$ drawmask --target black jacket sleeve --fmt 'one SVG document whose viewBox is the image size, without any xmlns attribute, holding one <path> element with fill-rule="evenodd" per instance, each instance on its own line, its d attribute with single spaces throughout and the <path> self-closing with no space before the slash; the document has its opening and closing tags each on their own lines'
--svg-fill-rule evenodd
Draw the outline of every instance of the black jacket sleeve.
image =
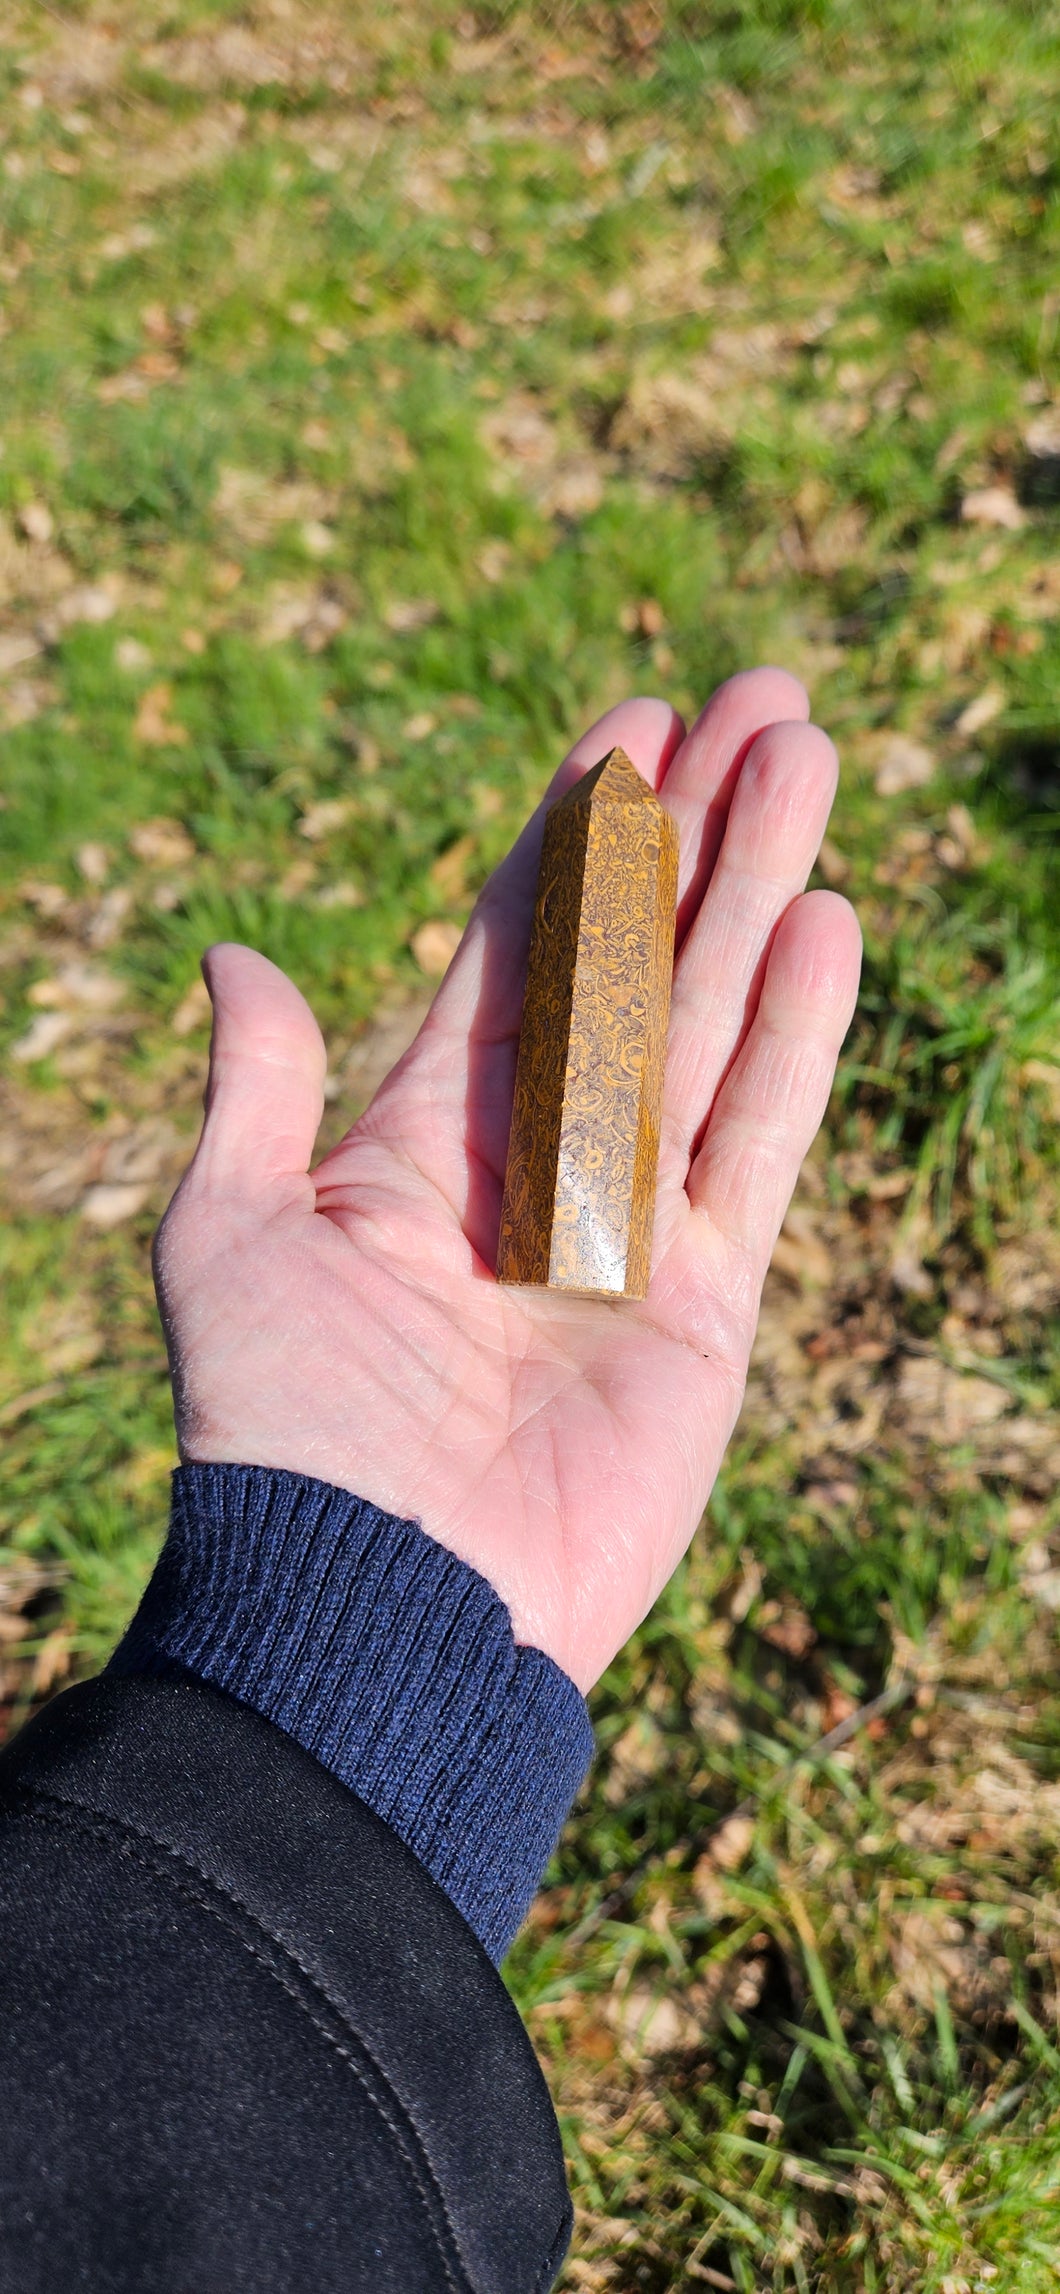
<svg viewBox="0 0 1060 2294">
<path fill-rule="evenodd" d="M 186 1678 L 97 1680 L 57 1698 L 0 1757 L 0 2294 L 51 2294 L 83 2286 L 98 2294 L 540 2294 L 555 2277 L 569 2238 L 570 2213 L 555 2115 L 528 2039 L 502 1981 L 465 1921 L 395 1833 L 280 1729 L 213 1689 Z"/>
</svg>

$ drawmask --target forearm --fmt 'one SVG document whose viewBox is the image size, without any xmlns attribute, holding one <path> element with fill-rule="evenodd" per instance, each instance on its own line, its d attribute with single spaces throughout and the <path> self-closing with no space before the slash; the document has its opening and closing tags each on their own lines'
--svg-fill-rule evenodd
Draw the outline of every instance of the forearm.
<svg viewBox="0 0 1060 2294">
<path fill-rule="evenodd" d="M 169 1537 L 143 1603 L 108 1670 L 125 1677 L 181 1667 L 260 1712 L 308 1750 L 394 1830 L 447 1893 L 498 1962 L 521 1922 L 592 1754 L 592 1735 L 584 1700 L 560 1667 L 538 1650 L 516 1647 L 507 1610 L 483 1577 L 410 1523 L 311 1478 L 237 1466 L 192 1466 L 176 1473 Z"/>
<path fill-rule="evenodd" d="M 549 1657 L 515 1645 L 507 1611 L 485 1580 L 411 1524 L 305 1477 L 236 1466 L 183 1468 L 175 1477 L 171 1531 L 142 1605 L 105 1675 L 48 1706 L 0 1760 L 1 2109 L 9 2134 L 0 2163 L 0 2281 L 7 2294 L 44 2294 L 88 2271 L 96 2294 L 147 2286 L 183 2294 L 206 2283 L 263 2294 L 409 2294 L 542 2294 L 563 2257 L 570 2219 L 555 2117 L 524 2031 L 494 1968 L 525 1911 L 592 1748 L 584 1700 Z"/>
<path fill-rule="evenodd" d="M 28 1726 L 0 1760 L 0 2113 L 0 2281 L 6 2294 L 51 2294 L 58 2284 L 90 2283 L 94 2294 L 197 2294 L 204 2284 L 254 2294 L 471 2294 L 540 2294 L 551 2282 L 569 2237 L 570 2216 L 554 2113 L 512 2002 L 467 1923 L 394 1831 L 286 1734 L 226 1695 L 186 1676 L 177 1680 L 105 1678 L 65 1694 Z"/>
</svg>

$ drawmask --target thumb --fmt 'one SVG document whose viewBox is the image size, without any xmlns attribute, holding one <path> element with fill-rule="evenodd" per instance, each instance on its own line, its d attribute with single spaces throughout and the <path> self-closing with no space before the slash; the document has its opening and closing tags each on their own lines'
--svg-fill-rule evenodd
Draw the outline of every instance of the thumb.
<svg viewBox="0 0 1060 2294">
<path fill-rule="evenodd" d="M 319 1027 L 306 1001 L 286 975 L 261 954 L 239 944 L 218 944 L 206 952 L 202 968 L 214 1011 L 204 1126 L 195 1159 L 196 1178 L 226 1190 L 253 1191 L 283 1178 L 307 1173 L 323 1109 L 326 1052 Z"/>
</svg>

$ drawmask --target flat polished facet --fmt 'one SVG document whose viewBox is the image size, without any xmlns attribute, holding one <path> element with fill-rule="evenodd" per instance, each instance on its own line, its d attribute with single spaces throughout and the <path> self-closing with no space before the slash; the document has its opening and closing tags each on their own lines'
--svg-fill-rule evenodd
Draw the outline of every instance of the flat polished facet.
<svg viewBox="0 0 1060 2294">
<path fill-rule="evenodd" d="M 553 806 L 546 819 L 529 956 L 497 1262 L 499 1280 L 589 1296 L 644 1298 L 650 1273 L 661 1102 L 673 959 L 678 850 L 677 831 L 664 807 L 621 749 L 616 747 Z"/>
</svg>

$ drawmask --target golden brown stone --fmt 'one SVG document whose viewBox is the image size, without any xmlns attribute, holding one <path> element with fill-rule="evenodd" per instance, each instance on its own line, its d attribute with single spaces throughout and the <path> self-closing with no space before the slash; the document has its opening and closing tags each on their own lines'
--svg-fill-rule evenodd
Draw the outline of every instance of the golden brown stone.
<svg viewBox="0 0 1060 2294">
<path fill-rule="evenodd" d="M 497 1263 L 499 1280 L 594 1296 L 644 1297 L 649 1279 L 663 1075 L 672 972 L 678 847 L 673 821 L 623 751 L 616 747 L 553 806 L 546 818 L 529 957 Z"/>
</svg>

